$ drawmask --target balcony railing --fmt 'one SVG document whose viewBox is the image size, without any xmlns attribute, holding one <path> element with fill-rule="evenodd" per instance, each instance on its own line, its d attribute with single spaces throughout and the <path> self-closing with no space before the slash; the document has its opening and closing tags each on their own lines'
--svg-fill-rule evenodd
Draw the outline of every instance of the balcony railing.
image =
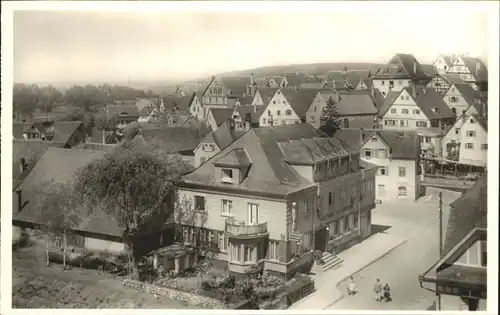
<svg viewBox="0 0 500 315">
<path fill-rule="evenodd" d="M 248 224 L 242 221 L 238 221 L 233 218 L 226 219 L 226 232 L 232 235 L 238 236 L 239 235 L 243 236 L 244 234 L 249 236 L 262 234 L 267 233 L 267 222 L 263 223 L 255 224 Z"/>
</svg>

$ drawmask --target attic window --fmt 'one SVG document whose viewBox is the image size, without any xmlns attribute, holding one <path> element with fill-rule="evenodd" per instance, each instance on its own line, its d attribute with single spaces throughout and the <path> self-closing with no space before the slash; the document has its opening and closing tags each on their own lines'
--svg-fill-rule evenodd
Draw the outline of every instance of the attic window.
<svg viewBox="0 0 500 315">
<path fill-rule="evenodd" d="M 129 114 L 126 112 L 120 112 L 120 115 L 125 116 Z"/>
<path fill-rule="evenodd" d="M 439 109 L 437 108 L 433 108 L 433 112 L 436 114 L 438 114 L 439 113 Z"/>
<path fill-rule="evenodd" d="M 372 142 L 376 142 L 379 140 L 375 137 L 372 137 L 371 140 Z"/>
<path fill-rule="evenodd" d="M 231 169 L 222 169 L 221 181 L 224 183 L 233 183 L 233 170 Z"/>
<path fill-rule="evenodd" d="M 475 123 L 475 120 L 472 118 L 470 118 L 470 123 Z"/>
</svg>

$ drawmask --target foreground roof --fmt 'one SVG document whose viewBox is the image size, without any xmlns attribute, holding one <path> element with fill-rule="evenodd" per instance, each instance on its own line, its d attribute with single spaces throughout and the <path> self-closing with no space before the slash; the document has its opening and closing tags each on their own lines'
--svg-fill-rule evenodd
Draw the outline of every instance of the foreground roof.
<svg viewBox="0 0 500 315">
<path fill-rule="evenodd" d="M 268 194 L 283 197 L 293 192 L 314 186 L 314 184 L 299 174 L 284 160 L 291 155 L 282 150 L 281 146 L 287 146 L 286 142 L 295 141 L 301 141 L 301 145 L 313 148 L 315 152 L 321 152 L 323 146 L 322 141 L 313 138 L 326 138 L 325 134 L 308 124 L 294 124 L 271 127 L 265 127 L 251 129 L 194 171 L 184 177 L 185 185 L 195 185 L 208 186 L 213 188 L 230 189 L 252 193 Z M 231 161 L 235 160 L 241 161 L 247 158 L 250 165 L 247 175 L 239 185 L 229 185 L 220 183 L 214 179 L 215 161 L 227 156 Z M 315 139 L 313 140 L 302 140 L 303 139 Z M 231 151 L 235 153 L 228 155 Z M 245 155 L 241 154 L 244 150 Z"/>
<path fill-rule="evenodd" d="M 318 90 L 313 89 L 309 89 L 296 91 L 289 89 L 280 89 L 281 92 L 295 112 L 301 118 L 306 116 L 306 112 L 313 100 L 317 94 Z"/>
<path fill-rule="evenodd" d="M 174 127 L 170 127 L 166 128 L 156 129 L 141 130 L 140 134 L 145 141 L 154 141 L 158 140 L 163 142 L 167 145 L 169 149 L 175 152 L 184 152 L 188 151 L 193 152 L 197 147 L 202 140 L 206 135 L 201 132 L 196 128 Z"/>
<path fill-rule="evenodd" d="M 425 72 L 422 67 L 418 61 L 413 55 L 409 54 L 402 54 L 400 53 L 393 56 L 386 67 L 381 68 L 373 77 L 380 78 L 409 78 L 414 79 L 427 78 L 428 76 Z"/>
<path fill-rule="evenodd" d="M 234 109 L 230 108 L 211 108 L 210 111 L 211 112 L 215 122 L 217 126 L 219 126 L 228 120 L 234 111 Z"/>
<path fill-rule="evenodd" d="M 340 101 L 339 101 L 338 105 L 339 115 L 377 115 L 378 111 L 369 93 L 359 93 L 339 92 Z"/>
</svg>

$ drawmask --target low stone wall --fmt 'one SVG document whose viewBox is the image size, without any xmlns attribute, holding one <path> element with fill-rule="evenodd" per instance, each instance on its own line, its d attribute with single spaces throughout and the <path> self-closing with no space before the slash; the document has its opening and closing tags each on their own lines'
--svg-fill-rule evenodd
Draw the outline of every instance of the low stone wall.
<svg viewBox="0 0 500 315">
<path fill-rule="evenodd" d="M 312 293 L 315 289 L 314 285 L 314 281 L 310 278 L 304 275 L 297 275 L 296 277 L 286 283 L 285 290 L 277 295 L 275 299 L 261 303 L 260 306 L 261 309 L 276 310 L 281 310 L 286 309 L 295 302 Z"/>
<path fill-rule="evenodd" d="M 221 301 L 213 298 L 207 297 L 193 293 L 172 289 L 173 288 L 161 287 L 156 285 L 143 283 L 138 281 L 126 279 L 124 282 L 124 286 L 133 289 L 146 292 L 146 293 L 159 295 L 160 296 L 164 296 L 168 298 L 182 301 L 186 302 L 191 305 L 202 306 L 200 307 L 211 309 L 224 309 L 229 308 Z"/>
</svg>

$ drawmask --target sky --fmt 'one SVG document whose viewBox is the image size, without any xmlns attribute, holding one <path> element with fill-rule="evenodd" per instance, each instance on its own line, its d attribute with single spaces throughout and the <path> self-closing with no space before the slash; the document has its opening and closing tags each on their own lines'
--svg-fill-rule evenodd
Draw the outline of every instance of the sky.
<svg viewBox="0 0 500 315">
<path fill-rule="evenodd" d="M 422 64 L 432 63 L 440 53 L 468 53 L 481 58 L 487 62 L 488 36 L 487 16 L 484 10 L 471 10 L 469 6 L 452 5 L 410 7 L 409 3 L 396 5 L 362 6 L 336 8 L 326 5 L 308 5 L 307 10 L 277 10 L 280 4 L 246 11 L 231 9 L 231 2 L 226 2 L 225 10 L 204 10 L 201 6 L 184 9 L 165 11 L 163 7 L 156 10 L 130 10 L 116 7 L 114 11 L 14 11 L 13 33 L 14 43 L 14 82 L 127 82 L 130 75 L 131 81 L 144 81 L 161 80 L 170 81 L 200 78 L 227 71 L 248 69 L 263 66 L 324 62 L 375 62 L 386 63 L 396 53 L 412 53 Z"/>
</svg>

